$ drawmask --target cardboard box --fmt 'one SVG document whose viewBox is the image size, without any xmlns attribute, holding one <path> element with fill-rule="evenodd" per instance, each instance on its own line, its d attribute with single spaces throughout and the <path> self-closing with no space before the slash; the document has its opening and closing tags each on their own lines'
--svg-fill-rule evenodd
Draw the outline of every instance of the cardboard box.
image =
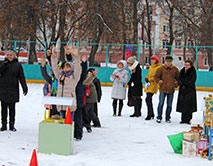
<svg viewBox="0 0 213 166">
<path fill-rule="evenodd" d="M 62 155 L 72 155 L 73 153 L 73 142 L 74 126 L 74 122 L 72 125 L 68 124 L 51 123 L 45 122 L 43 122 L 43 121 L 39 123 L 39 133 L 38 148 L 38 152 L 43 153 L 50 154 L 52 153 Z"/>
<path fill-rule="evenodd" d="M 188 157 L 195 157 L 197 154 L 197 146 L 196 142 L 190 141 L 183 139 L 182 142 L 182 148 L 183 146 L 182 151 L 182 155 Z"/>
<path fill-rule="evenodd" d="M 194 133 L 190 132 L 183 132 L 184 136 L 184 139 L 190 141 L 194 141 Z"/>
</svg>

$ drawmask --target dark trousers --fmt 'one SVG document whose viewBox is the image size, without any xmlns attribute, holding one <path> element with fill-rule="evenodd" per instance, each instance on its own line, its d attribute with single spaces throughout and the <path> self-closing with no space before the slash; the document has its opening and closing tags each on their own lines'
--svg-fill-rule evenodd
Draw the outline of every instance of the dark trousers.
<svg viewBox="0 0 213 166">
<path fill-rule="evenodd" d="M 77 138 L 78 139 L 82 138 L 83 134 L 83 121 L 82 114 L 83 108 L 77 108 L 75 112 L 74 121 L 75 122 L 74 125 L 74 138 Z"/>
<path fill-rule="evenodd" d="M 92 120 L 94 124 L 94 126 L 100 127 L 100 123 L 99 119 L 96 115 L 94 111 L 94 103 L 87 103 L 85 107 L 85 113 L 83 117 L 84 121 L 84 125 L 86 128 L 91 127 L 90 124 Z"/>
<path fill-rule="evenodd" d="M 154 114 L 152 100 L 152 96 L 155 94 L 151 93 L 147 93 L 146 99 L 145 99 L 147 106 L 148 110 L 147 117 L 152 118 L 150 117 L 154 117 Z"/>
<path fill-rule="evenodd" d="M 50 109 L 50 117 L 53 115 L 57 115 L 55 114 L 60 115 L 60 114 L 57 110 L 57 109 L 56 105 L 52 105 L 52 109 Z"/>
<path fill-rule="evenodd" d="M 189 123 L 192 118 L 192 113 L 191 112 L 189 113 L 182 113 L 181 116 L 181 121 L 184 123 Z"/>
<path fill-rule="evenodd" d="M 133 98 L 134 112 L 134 115 L 139 116 L 141 116 L 141 113 L 142 101 L 141 97 L 135 96 L 131 97 Z"/>
<path fill-rule="evenodd" d="M 116 115 L 117 110 L 116 112 L 117 108 L 117 101 L 119 100 L 119 110 L 118 114 L 120 117 L 123 106 L 123 100 L 118 99 L 113 99 L 113 105 L 112 103 L 113 107 L 113 115 Z"/>
<path fill-rule="evenodd" d="M 98 102 L 94 103 L 94 111 L 97 117 L 98 117 L 98 103 L 96 103 Z"/>
<path fill-rule="evenodd" d="M 15 102 L 13 103 L 9 103 L 1 102 L 1 110 L 2 124 L 6 124 L 7 122 L 7 113 L 8 115 L 7 110 L 9 106 L 9 121 L 11 125 L 11 123 L 14 124 L 15 122 Z"/>
</svg>

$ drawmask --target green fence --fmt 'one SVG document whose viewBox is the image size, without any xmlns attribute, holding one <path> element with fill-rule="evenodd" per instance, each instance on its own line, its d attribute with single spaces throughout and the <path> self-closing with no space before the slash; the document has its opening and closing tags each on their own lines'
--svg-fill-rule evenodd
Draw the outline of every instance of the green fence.
<svg viewBox="0 0 213 166">
<path fill-rule="evenodd" d="M 52 44 L 56 44 L 56 46 L 59 50 L 61 44 L 73 45 L 73 44 L 77 46 L 81 49 L 83 53 L 90 55 L 91 47 L 95 45 L 98 46 L 98 50 L 95 56 L 95 64 L 99 64 L 99 66 L 108 67 L 115 67 L 111 64 L 115 64 L 119 59 L 124 59 L 125 51 L 128 47 L 132 47 L 134 56 L 137 56 L 137 60 L 139 61 L 142 66 L 149 64 L 149 48 L 151 48 L 152 54 L 157 55 L 162 63 L 164 63 L 164 58 L 166 54 L 168 47 L 171 47 L 171 51 L 170 55 L 171 55 L 178 59 L 180 66 L 178 63 L 179 68 L 183 66 L 184 62 L 184 56 L 186 60 L 187 59 L 192 59 L 195 63 L 196 69 L 204 70 L 208 70 L 209 66 L 208 65 L 208 61 L 212 61 L 213 46 L 178 46 L 174 45 L 172 46 L 168 45 L 164 45 L 132 44 L 126 44 L 104 43 L 84 43 L 78 42 L 80 43 L 72 42 L 50 42 L 28 41 L 16 41 L 18 40 L 11 41 L 7 41 L 3 40 L 2 42 L 4 46 L 8 48 L 13 49 L 18 52 L 20 52 L 20 55 L 25 53 L 25 58 L 29 57 L 28 53 L 29 49 L 29 44 L 33 42 L 36 43 L 36 49 L 38 57 L 42 55 L 46 56 L 46 51 Z"/>
</svg>

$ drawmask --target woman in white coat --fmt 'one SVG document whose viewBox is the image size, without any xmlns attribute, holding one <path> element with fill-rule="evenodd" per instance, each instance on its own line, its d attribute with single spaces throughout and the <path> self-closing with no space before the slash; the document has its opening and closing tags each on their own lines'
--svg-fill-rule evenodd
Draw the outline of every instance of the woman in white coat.
<svg viewBox="0 0 213 166">
<path fill-rule="evenodd" d="M 128 66 L 127 65 L 126 61 L 122 60 L 121 60 L 117 62 L 117 68 L 113 73 L 110 78 L 111 81 L 113 81 L 113 86 L 111 96 L 113 100 L 113 105 L 112 103 L 113 109 L 113 116 L 116 116 L 117 102 L 119 99 L 119 109 L 118 116 L 121 116 L 121 112 L 123 107 L 123 100 L 125 100 L 126 96 L 126 84 L 129 79 L 129 74 L 127 70 L 124 69 Z"/>
</svg>

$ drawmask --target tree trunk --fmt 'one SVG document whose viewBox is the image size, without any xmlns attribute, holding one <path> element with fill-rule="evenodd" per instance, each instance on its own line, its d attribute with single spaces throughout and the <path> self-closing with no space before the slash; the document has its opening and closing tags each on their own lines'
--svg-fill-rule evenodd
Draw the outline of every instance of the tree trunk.
<svg viewBox="0 0 213 166">
<path fill-rule="evenodd" d="M 146 9 L 147 15 L 147 19 L 148 23 L 147 32 L 148 41 L 148 45 L 150 45 L 149 48 L 149 62 L 152 55 L 152 49 L 151 44 L 152 46 L 151 32 L 151 28 L 152 22 L 150 13 L 149 8 L 150 6 L 148 0 L 146 0 L 146 5 L 147 11 Z"/>
<path fill-rule="evenodd" d="M 99 43 L 101 37 L 103 32 L 103 28 L 102 25 L 98 25 L 98 32 L 96 31 L 94 31 L 93 36 L 92 43 L 97 43 L 94 45 L 92 45 L 91 51 L 89 57 L 89 66 L 94 66 L 94 61 L 95 55 L 98 49 L 99 45 L 98 43 Z M 95 26 L 97 27 L 96 24 Z"/>
<path fill-rule="evenodd" d="M 170 35 L 170 39 L 169 44 L 170 47 L 167 48 L 167 55 L 171 55 L 171 51 L 173 44 L 174 39 L 173 28 L 173 15 L 174 7 L 170 7 L 170 11 L 169 22 L 169 27 L 170 33 L 169 31 Z"/>
<path fill-rule="evenodd" d="M 134 0 L 133 3 L 133 44 L 138 44 L 138 20 L 137 16 L 138 10 L 137 8 L 138 0 Z M 135 55 L 136 57 L 137 53 L 137 47 L 135 46 L 133 46 L 133 55 Z"/>
<path fill-rule="evenodd" d="M 60 15 L 59 22 L 59 27 L 60 43 L 61 41 L 60 48 L 60 61 L 64 62 L 65 60 L 64 50 L 64 46 L 67 44 L 63 43 L 67 41 L 65 39 L 65 34 L 66 18 L 67 10 L 66 5 L 67 1 L 63 1 L 60 8 L 59 15 Z"/>
</svg>

